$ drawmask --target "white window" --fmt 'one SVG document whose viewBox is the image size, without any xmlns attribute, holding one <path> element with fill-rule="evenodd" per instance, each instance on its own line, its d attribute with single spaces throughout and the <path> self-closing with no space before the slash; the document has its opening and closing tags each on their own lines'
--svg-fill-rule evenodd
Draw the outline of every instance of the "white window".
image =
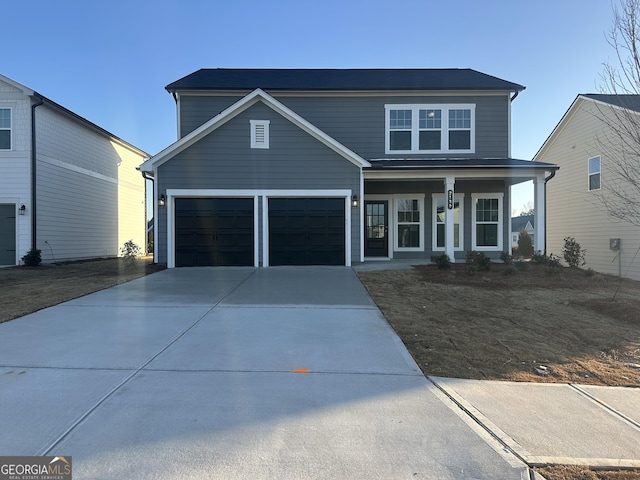
<svg viewBox="0 0 640 480">
<path fill-rule="evenodd" d="M 480 251 L 502 251 L 503 235 L 503 193 L 489 193 L 487 194 L 472 194 L 472 201 L 473 208 L 472 215 L 472 249 Z"/>
<path fill-rule="evenodd" d="M 448 104 L 438 105 L 385 105 L 386 119 L 386 138 L 385 143 L 386 153 L 473 153 L 475 149 L 475 104 Z"/>
<path fill-rule="evenodd" d="M 419 196 L 401 196 L 395 198 L 396 239 L 395 243 L 396 250 L 401 251 L 421 251 L 425 248 L 423 240 L 424 234 L 424 196 Z"/>
<path fill-rule="evenodd" d="M 432 249 L 435 251 L 445 251 L 445 217 L 447 205 L 444 195 L 433 194 L 433 234 Z M 464 194 L 455 194 L 453 208 L 454 212 L 454 251 L 460 251 L 464 250 L 463 217 Z"/>
<path fill-rule="evenodd" d="M 270 121 L 266 120 L 250 120 L 251 132 L 251 149 L 269 149 L 269 127 Z"/>
<path fill-rule="evenodd" d="M 600 155 L 595 157 L 589 158 L 588 163 L 588 187 L 589 191 L 598 190 L 601 188 L 601 159 Z"/>
<path fill-rule="evenodd" d="M 0 150 L 11 150 L 11 109 L 7 108 L 0 108 Z"/>
</svg>

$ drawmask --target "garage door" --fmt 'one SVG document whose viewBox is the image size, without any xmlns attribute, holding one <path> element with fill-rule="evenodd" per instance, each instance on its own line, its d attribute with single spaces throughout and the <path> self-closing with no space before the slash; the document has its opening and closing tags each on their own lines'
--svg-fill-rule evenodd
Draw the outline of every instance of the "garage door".
<svg viewBox="0 0 640 480">
<path fill-rule="evenodd" d="M 270 198 L 268 202 L 269 216 L 269 265 L 345 265 L 345 198 Z"/>
<path fill-rule="evenodd" d="M 175 203 L 175 266 L 254 266 L 254 198 L 176 198 Z"/>
<path fill-rule="evenodd" d="M 16 232 L 15 228 L 16 220 L 16 208 L 15 204 L 0 204 L 0 265 L 15 265 L 16 255 Z"/>
</svg>

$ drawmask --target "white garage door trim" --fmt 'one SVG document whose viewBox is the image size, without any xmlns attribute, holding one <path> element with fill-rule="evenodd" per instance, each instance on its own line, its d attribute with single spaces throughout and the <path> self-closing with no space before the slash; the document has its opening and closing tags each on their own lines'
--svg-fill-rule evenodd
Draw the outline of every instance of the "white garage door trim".
<svg viewBox="0 0 640 480">
<path fill-rule="evenodd" d="M 174 198 L 241 197 L 254 199 L 254 266 L 259 267 L 260 258 L 259 247 L 261 241 L 263 254 L 263 266 L 269 266 L 268 221 L 268 198 L 275 197 L 297 197 L 304 198 L 323 197 L 344 198 L 345 204 L 345 266 L 351 266 L 351 210 L 350 201 L 353 191 L 345 189 L 321 190 L 289 190 L 279 189 L 275 190 L 213 189 L 166 189 L 167 232 L 167 268 L 175 268 L 175 219 Z M 262 239 L 259 238 L 259 198 L 262 198 Z"/>
</svg>

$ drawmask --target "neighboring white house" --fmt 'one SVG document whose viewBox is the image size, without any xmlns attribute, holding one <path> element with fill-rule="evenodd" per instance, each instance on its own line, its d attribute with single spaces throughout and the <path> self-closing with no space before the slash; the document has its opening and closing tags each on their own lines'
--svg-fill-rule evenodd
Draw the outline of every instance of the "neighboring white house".
<svg viewBox="0 0 640 480">
<path fill-rule="evenodd" d="M 512 234 L 511 244 L 512 250 L 517 249 L 518 245 L 519 235 L 521 230 L 526 230 L 533 244 L 535 244 L 534 216 L 535 215 L 522 215 L 520 216 L 511 218 L 511 230 Z"/>
<path fill-rule="evenodd" d="M 613 132 L 611 125 L 616 121 L 612 112 L 624 108 L 640 116 L 640 95 L 627 96 L 584 94 L 577 97 L 534 157 L 536 162 L 552 162 L 561 167 L 555 178 L 547 186 L 547 252 L 561 256 L 565 237 L 573 237 L 586 251 L 586 267 L 596 271 L 640 280 L 640 227 L 617 219 L 608 214 L 601 200 L 608 188 L 625 188 L 617 180 L 611 166 L 617 155 Z"/>
<path fill-rule="evenodd" d="M 32 247 L 42 250 L 42 262 L 117 256 L 123 244 L 131 239 L 140 246 L 146 246 L 145 181 L 136 168 L 148 154 L 38 93 L 0 74 L 0 265 L 16 265 Z"/>
</svg>

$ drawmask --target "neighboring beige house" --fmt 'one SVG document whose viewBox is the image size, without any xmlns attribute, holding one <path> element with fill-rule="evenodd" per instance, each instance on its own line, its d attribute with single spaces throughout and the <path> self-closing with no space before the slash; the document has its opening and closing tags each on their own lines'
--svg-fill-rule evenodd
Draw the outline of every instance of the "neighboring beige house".
<svg viewBox="0 0 640 480">
<path fill-rule="evenodd" d="M 136 168 L 148 154 L 38 93 L 0 74 L 0 265 L 15 265 L 20 263 L 22 257 L 33 247 L 42 250 L 42 262 L 117 256 L 123 244 L 131 239 L 143 248 L 146 244 L 145 181 Z"/>
<path fill-rule="evenodd" d="M 607 195 L 607 189 L 623 189 L 611 167 L 618 160 L 620 142 L 616 138 L 612 126 L 617 122 L 615 112 L 627 112 L 640 117 L 640 96 L 634 95 L 626 96 L 591 94 L 577 95 L 577 97 L 535 156 L 534 162 L 553 162 L 561 168 L 547 186 L 547 252 L 561 256 L 565 237 L 573 237 L 586 251 L 586 267 L 599 272 L 640 280 L 640 228 L 611 216 L 602 203 L 602 198 Z"/>
</svg>

